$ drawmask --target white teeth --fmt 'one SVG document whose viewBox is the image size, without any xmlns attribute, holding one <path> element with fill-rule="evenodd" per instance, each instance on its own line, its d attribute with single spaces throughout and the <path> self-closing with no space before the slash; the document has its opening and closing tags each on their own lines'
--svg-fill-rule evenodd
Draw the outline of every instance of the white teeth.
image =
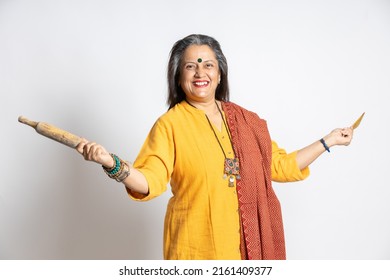
<svg viewBox="0 0 390 280">
<path fill-rule="evenodd" d="M 208 82 L 195 82 L 195 84 L 199 86 L 203 86 L 208 84 Z"/>
</svg>

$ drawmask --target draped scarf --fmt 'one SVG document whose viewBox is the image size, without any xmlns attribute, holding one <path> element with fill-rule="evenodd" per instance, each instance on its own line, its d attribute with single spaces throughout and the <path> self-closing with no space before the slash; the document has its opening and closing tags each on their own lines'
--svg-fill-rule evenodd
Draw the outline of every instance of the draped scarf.
<svg viewBox="0 0 390 280">
<path fill-rule="evenodd" d="M 222 107 L 224 111 L 231 136 L 233 148 L 236 156 L 239 160 L 240 166 L 240 179 L 237 179 L 237 190 L 240 214 L 241 241 L 240 246 L 241 258 L 250 260 L 263 259 L 286 259 L 284 233 L 280 203 L 273 190 L 271 180 L 272 146 L 271 140 L 265 120 L 259 118 L 256 114 L 245 109 L 231 102 L 222 102 Z"/>
</svg>

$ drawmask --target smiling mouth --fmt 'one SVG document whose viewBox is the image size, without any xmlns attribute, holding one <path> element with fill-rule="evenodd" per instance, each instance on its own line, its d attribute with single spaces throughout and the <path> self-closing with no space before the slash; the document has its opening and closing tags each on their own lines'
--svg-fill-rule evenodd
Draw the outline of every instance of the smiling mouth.
<svg viewBox="0 0 390 280">
<path fill-rule="evenodd" d="M 209 82 L 207 81 L 197 81 L 193 83 L 196 87 L 204 87 L 208 86 Z"/>
</svg>

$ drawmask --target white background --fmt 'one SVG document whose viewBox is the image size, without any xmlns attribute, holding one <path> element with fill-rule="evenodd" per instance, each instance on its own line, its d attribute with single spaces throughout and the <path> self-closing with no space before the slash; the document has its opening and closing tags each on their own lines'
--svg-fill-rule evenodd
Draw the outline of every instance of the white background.
<svg viewBox="0 0 390 280">
<path fill-rule="evenodd" d="M 134 159 L 155 119 L 166 111 L 166 69 L 169 52 L 174 42 L 191 33 L 202 33 L 215 37 L 221 44 L 229 64 L 231 100 L 255 112 L 267 120 L 272 138 L 289 151 L 298 149 L 317 140 L 334 128 L 348 126 L 365 110 L 366 115 L 350 147 L 334 147 L 330 154 L 326 153 L 311 166 L 311 175 L 306 181 L 288 184 L 273 184 L 283 208 L 288 259 L 390 259 L 389 125 L 390 117 L 388 97 L 390 90 L 390 1 L 382 0 L 278 1 L 192 1 L 166 0 L 118 1 L 0 0 L 0 119 L 2 156 L 0 166 L 0 259 L 161 259 L 163 220 L 170 192 L 145 204 L 130 201 L 121 185 L 107 178 L 100 166 L 83 160 L 74 150 L 36 134 L 32 129 L 17 122 L 19 114 L 38 121 L 45 121 L 102 144 L 109 150 L 128 160 Z"/>
</svg>

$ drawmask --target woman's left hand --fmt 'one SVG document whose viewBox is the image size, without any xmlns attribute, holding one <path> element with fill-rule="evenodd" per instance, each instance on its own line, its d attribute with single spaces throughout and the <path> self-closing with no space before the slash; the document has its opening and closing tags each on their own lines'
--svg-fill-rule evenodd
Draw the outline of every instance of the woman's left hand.
<svg viewBox="0 0 390 280">
<path fill-rule="evenodd" d="M 310 145 L 305 147 L 298 151 L 296 158 L 299 168 L 302 170 L 308 166 L 322 154 L 325 150 L 323 145 L 319 140 Z M 327 135 L 323 139 L 328 147 L 331 147 L 337 145 L 342 145 L 346 146 L 350 144 L 352 140 L 353 134 L 353 127 L 348 127 L 346 128 L 338 128 L 333 130 Z"/>
<path fill-rule="evenodd" d="M 352 127 L 348 127 L 346 128 L 338 128 L 333 130 L 333 131 L 323 138 L 329 147 L 337 145 L 342 145 L 347 146 L 351 143 L 353 136 L 353 129 Z"/>
</svg>

